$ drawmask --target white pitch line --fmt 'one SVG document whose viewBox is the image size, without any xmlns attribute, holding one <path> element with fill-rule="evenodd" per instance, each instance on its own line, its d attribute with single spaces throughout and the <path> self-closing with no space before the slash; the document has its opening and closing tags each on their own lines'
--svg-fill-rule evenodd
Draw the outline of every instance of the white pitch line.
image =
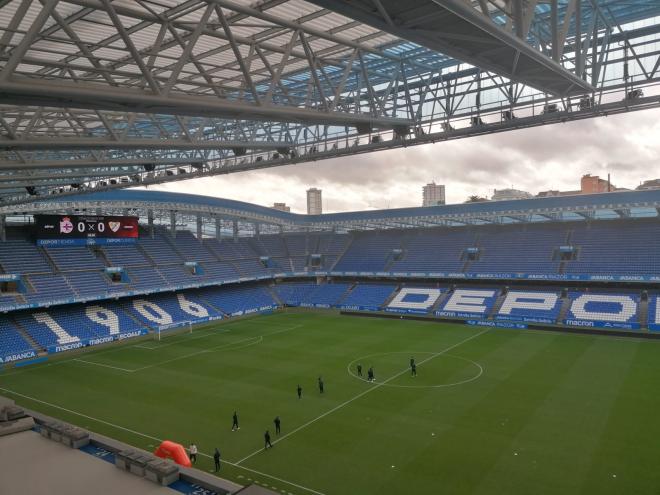
<svg viewBox="0 0 660 495">
<path fill-rule="evenodd" d="M 12 376 L 42 369 L 45 367 L 57 366 L 79 360 L 79 358 L 72 357 L 67 359 L 59 359 L 54 362 L 47 362 L 40 366 L 26 367 L 18 371 L 4 372 L 0 372 L 0 378 Z M 134 344 L 130 345 L 118 345 L 99 351 L 90 350 L 85 352 L 84 355 L 95 356 L 120 351 L 127 348 L 137 347 L 147 348 L 139 344 Z M 222 327 L 233 325 L 239 325 L 256 324 L 255 319 L 252 318 L 248 319 L 243 319 L 222 324 Z M 266 336 L 284 332 L 305 326 L 300 324 L 292 327 L 288 327 L 266 335 Z M 269 326 L 274 327 L 281 325 L 279 324 L 269 323 Z M 226 330 L 222 330 L 222 333 L 230 332 L 233 328 Z M 91 363 L 95 365 L 100 363 Z M 185 340 L 180 341 L 185 343 Z"/>
<path fill-rule="evenodd" d="M 222 344 L 218 346 L 198 351 L 193 353 L 178 357 L 158 363 L 135 369 L 134 371 L 139 371 L 161 365 L 195 356 L 200 354 L 212 352 L 216 350 L 220 350 L 221 348 L 230 347 L 236 344 L 255 339 L 259 339 L 259 340 L 248 345 L 258 344 L 263 341 L 263 337 L 266 337 L 294 330 L 305 325 L 300 324 L 263 335 L 250 337 L 242 340 L 226 344 Z M 248 346 L 243 346 L 233 349 L 235 350 Z"/>
<path fill-rule="evenodd" d="M 362 392 L 315 418 L 298 427 L 274 441 L 273 445 L 306 428 L 311 425 L 362 397 L 376 390 L 409 371 L 409 368 L 406 369 L 392 376 L 383 382 L 379 382 L 374 386 Z M 431 360 L 489 331 L 489 329 L 484 330 L 465 339 L 419 362 L 418 365 L 421 365 Z M 236 464 L 239 465 L 245 461 L 263 452 L 263 449 L 260 449 L 239 460 Z"/>
<path fill-rule="evenodd" d="M 222 344 L 221 345 L 198 351 L 192 353 L 177 357 L 157 363 L 141 367 L 133 370 L 135 372 L 159 366 L 180 360 L 196 356 L 202 354 L 206 353 L 210 353 L 220 349 L 230 347 L 236 344 L 257 339 L 262 339 L 252 343 L 256 344 L 260 342 L 263 338 L 263 336 L 254 336 L 248 338 L 233 342 Z"/>
<path fill-rule="evenodd" d="M 74 361 L 89 364 L 113 369 L 130 373 L 132 373 L 136 371 L 134 370 L 118 367 L 116 367 L 111 365 L 84 360 L 79 358 L 76 358 L 72 360 Z"/>
<path fill-rule="evenodd" d="M 90 361 L 86 361 L 79 358 L 62 359 L 52 363 L 45 363 L 44 367 L 54 366 L 76 361 L 119 370 L 131 373 L 163 364 L 193 356 L 199 354 L 210 352 L 214 350 L 218 350 L 222 347 L 230 346 L 242 342 L 253 339 L 262 339 L 249 345 L 257 344 L 263 341 L 263 337 L 282 333 L 297 329 L 305 325 L 300 324 L 294 326 L 288 327 L 265 335 L 255 336 L 243 340 L 206 349 L 188 355 L 182 356 L 163 362 L 131 370 L 112 366 Z M 128 346 L 118 346 L 112 349 L 108 349 L 98 352 L 89 352 L 89 356 L 95 356 L 131 347 L 141 347 L 136 344 Z M 41 365 L 34 367 L 7 373 L 0 373 L 0 378 L 7 377 L 31 371 L 42 369 Z M 244 325 L 249 322 L 246 320 L 241 320 L 225 324 L 228 325 L 235 325 L 239 324 Z M 216 333 L 227 333 L 233 329 L 227 329 Z M 178 344 L 185 341 L 185 340 L 175 342 Z M 247 346 L 241 346 L 240 349 Z"/>
<path fill-rule="evenodd" d="M 128 432 L 160 443 L 162 439 L 134 430 L 76 411 L 26 395 L 4 388 L 0 387 L 0 391 L 3 391 L 53 408 L 58 409 L 77 416 L 85 418 L 110 427 Z M 316 495 L 326 495 L 323 493 L 290 481 L 239 465 L 223 459 L 222 462 L 237 468 L 284 483 Z M 199 454 L 208 458 L 212 458 L 212 456 L 201 451 Z"/>
<path fill-rule="evenodd" d="M 212 352 L 212 350 L 218 350 L 224 347 L 230 347 L 235 344 L 245 342 L 245 341 L 257 339 L 258 340 L 249 345 L 259 343 L 263 340 L 262 336 L 256 336 L 230 343 L 223 344 L 219 346 L 205 350 L 198 351 L 194 353 L 183 356 L 181 356 L 168 360 L 134 369 L 127 369 L 101 363 L 83 360 L 78 358 L 74 358 L 73 361 L 85 363 L 118 370 L 130 373 L 133 373 L 172 362 L 204 353 Z"/>
<path fill-rule="evenodd" d="M 187 342 L 215 336 L 215 335 L 229 332 L 233 329 L 228 329 L 216 330 L 214 329 L 209 333 L 201 336 L 189 337 L 182 339 L 177 340 L 169 343 L 151 346 L 139 345 L 137 344 L 131 347 L 152 350 L 158 350 L 162 348 Z"/>
</svg>

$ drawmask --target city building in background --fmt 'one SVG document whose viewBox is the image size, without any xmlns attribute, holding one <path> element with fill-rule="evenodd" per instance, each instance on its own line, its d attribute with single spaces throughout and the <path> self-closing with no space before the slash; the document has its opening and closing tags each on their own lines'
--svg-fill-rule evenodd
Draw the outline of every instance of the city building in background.
<svg viewBox="0 0 660 495">
<path fill-rule="evenodd" d="M 609 180 L 609 174 L 608 176 L 608 180 L 602 179 L 598 176 L 593 176 L 590 174 L 585 174 L 581 179 L 581 194 L 593 194 L 613 191 L 617 188 L 611 184 Z"/>
<path fill-rule="evenodd" d="M 638 190 L 647 190 L 660 189 L 660 179 L 654 179 L 650 180 L 647 180 L 643 182 L 635 189 Z"/>
<path fill-rule="evenodd" d="M 536 197 L 540 198 L 549 197 L 568 196 L 581 194 L 580 190 L 565 191 L 553 190 L 549 190 L 547 191 L 542 191 L 538 193 Z"/>
<path fill-rule="evenodd" d="M 581 177 L 579 190 L 564 191 L 554 190 L 543 191 L 538 193 L 536 197 L 544 197 L 565 196 L 585 194 L 594 194 L 607 192 L 624 191 L 629 190 L 625 188 L 620 188 L 613 185 L 610 180 L 609 175 L 607 180 L 603 179 L 598 176 L 594 176 L 590 174 L 586 174 Z M 648 183 L 653 183 L 657 181 L 652 180 L 645 182 L 636 189 L 644 188 L 643 186 Z"/>
<path fill-rule="evenodd" d="M 290 206 L 287 206 L 286 203 L 281 203 L 275 202 L 273 205 L 273 209 L 274 209 L 286 212 L 290 212 L 291 210 Z"/>
<path fill-rule="evenodd" d="M 423 201 L 422 206 L 428 206 L 445 205 L 445 186 L 443 185 L 435 184 L 435 181 L 423 186 Z"/>
<path fill-rule="evenodd" d="M 322 214 L 322 190 L 317 188 L 311 188 L 307 190 L 307 214 L 314 215 Z"/>
<path fill-rule="evenodd" d="M 511 188 L 496 190 L 494 190 L 494 193 L 491 199 L 494 201 L 514 200 L 525 199 L 529 199 L 533 197 L 529 192 L 524 191 Z"/>
</svg>

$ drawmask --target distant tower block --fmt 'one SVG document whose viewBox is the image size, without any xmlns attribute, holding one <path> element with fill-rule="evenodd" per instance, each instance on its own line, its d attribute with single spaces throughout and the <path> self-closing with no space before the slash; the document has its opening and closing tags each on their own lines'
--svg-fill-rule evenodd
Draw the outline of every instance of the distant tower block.
<svg viewBox="0 0 660 495">
<path fill-rule="evenodd" d="M 428 206 L 445 205 L 445 186 L 443 185 L 435 184 L 435 182 L 431 182 L 423 187 L 423 202 L 422 206 Z"/>
<path fill-rule="evenodd" d="M 322 214 L 322 190 L 315 188 L 311 188 L 307 190 L 307 213 L 310 215 L 317 215 Z"/>
</svg>

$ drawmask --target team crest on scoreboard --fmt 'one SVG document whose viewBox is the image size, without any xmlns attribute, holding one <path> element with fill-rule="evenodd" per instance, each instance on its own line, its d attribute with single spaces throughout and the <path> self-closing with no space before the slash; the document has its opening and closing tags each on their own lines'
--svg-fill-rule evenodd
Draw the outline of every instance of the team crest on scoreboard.
<svg viewBox="0 0 660 495">
<path fill-rule="evenodd" d="M 60 233 L 68 234 L 72 232 L 74 228 L 73 224 L 70 219 L 69 217 L 63 217 L 60 222 Z"/>
<path fill-rule="evenodd" d="M 112 232 L 116 232 L 120 229 L 121 225 L 121 223 L 117 221 L 111 221 L 107 223 Z"/>
</svg>

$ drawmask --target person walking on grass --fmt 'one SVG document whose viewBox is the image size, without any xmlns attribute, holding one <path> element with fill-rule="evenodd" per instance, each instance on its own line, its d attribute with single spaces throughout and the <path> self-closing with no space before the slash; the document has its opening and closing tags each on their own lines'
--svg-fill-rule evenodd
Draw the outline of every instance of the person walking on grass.
<svg viewBox="0 0 660 495">
<path fill-rule="evenodd" d="M 318 381 L 319 392 L 322 394 L 324 393 L 324 384 L 323 380 L 321 376 L 319 376 Z"/>
<path fill-rule="evenodd" d="M 237 412 L 235 411 L 234 410 L 233 416 L 232 431 L 235 431 L 240 429 Z"/>
<path fill-rule="evenodd" d="M 195 443 L 191 443 L 189 448 L 190 458 L 192 464 L 195 464 L 197 460 L 198 449 Z"/>
<path fill-rule="evenodd" d="M 301 399 L 302 395 L 302 388 L 299 384 L 297 387 L 297 391 L 298 399 Z"/>
<path fill-rule="evenodd" d="M 275 429 L 276 435 L 279 435 L 281 432 L 281 421 L 279 417 L 280 416 L 276 416 L 274 420 Z"/>
<path fill-rule="evenodd" d="M 357 373 L 358 377 L 362 377 L 363 376 L 362 371 L 362 366 L 363 365 L 359 364 L 357 366 Z"/>
<path fill-rule="evenodd" d="M 217 472 L 220 470 L 221 466 L 220 462 L 221 458 L 221 454 L 218 448 L 216 446 L 215 450 L 213 458 L 214 458 L 215 468 L 215 472 Z"/>
<path fill-rule="evenodd" d="M 267 448 L 272 448 L 271 439 L 270 433 L 267 429 L 264 435 L 265 445 L 265 450 L 269 449 Z"/>
</svg>

